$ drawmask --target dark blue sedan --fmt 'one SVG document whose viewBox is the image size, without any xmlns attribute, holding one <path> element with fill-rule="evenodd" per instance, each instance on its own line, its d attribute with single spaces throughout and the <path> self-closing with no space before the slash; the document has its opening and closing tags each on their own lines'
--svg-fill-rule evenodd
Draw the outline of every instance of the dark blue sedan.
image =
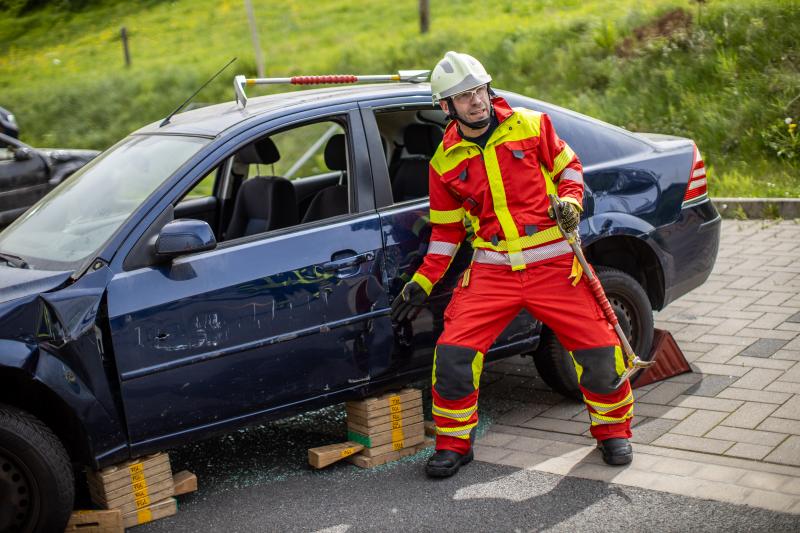
<svg viewBox="0 0 800 533">
<path fill-rule="evenodd" d="M 71 462 L 97 468 L 267 419 L 364 396 L 413 381 L 430 373 L 433 347 L 455 279 L 470 258 L 465 245 L 445 280 L 438 284 L 428 307 L 412 322 L 397 326 L 389 320 L 389 303 L 421 262 L 428 242 L 427 165 L 442 136 L 446 116 L 432 104 L 428 85 L 400 83 L 303 91 L 253 98 L 245 108 L 232 102 L 174 115 L 166 126 L 156 122 L 126 137 L 56 188 L 0 234 L 0 464 L 0 502 L 12 501 L 12 512 L 0 514 L 0 529 L 56 530 L 67 519 L 74 493 Z M 707 197 L 704 164 L 692 140 L 651 134 L 636 134 L 518 94 L 499 91 L 511 104 L 549 113 L 557 130 L 581 158 L 585 169 L 586 195 L 580 229 L 584 245 L 638 354 L 648 354 L 653 332 L 652 312 L 703 283 L 714 266 L 721 220 Z M 521 353 L 532 354 L 545 381 L 567 395 L 577 390 L 571 363 L 553 335 L 524 313 L 508 327 L 489 354 L 495 358 Z"/>
</svg>

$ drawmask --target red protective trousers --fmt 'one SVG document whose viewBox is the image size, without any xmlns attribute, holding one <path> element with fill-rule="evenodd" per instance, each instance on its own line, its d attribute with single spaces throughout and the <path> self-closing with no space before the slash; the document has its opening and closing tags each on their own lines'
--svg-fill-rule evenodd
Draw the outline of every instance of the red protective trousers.
<svg viewBox="0 0 800 533">
<path fill-rule="evenodd" d="M 483 357 L 498 335 L 523 308 L 553 331 L 572 357 L 591 422 L 591 434 L 598 440 L 618 437 L 629 438 L 634 398 L 628 381 L 615 390 L 610 387 L 615 378 L 624 371 L 624 360 L 616 333 L 605 318 L 590 289 L 584 275 L 575 287 L 569 277 L 574 257 L 570 254 L 541 264 L 529 266 L 523 270 L 512 271 L 510 266 L 474 263 L 461 279 L 444 314 L 444 330 L 437 343 L 433 371 L 433 417 L 437 427 L 436 449 L 452 450 L 464 454 L 470 449 L 478 420 L 477 405 Z"/>
</svg>

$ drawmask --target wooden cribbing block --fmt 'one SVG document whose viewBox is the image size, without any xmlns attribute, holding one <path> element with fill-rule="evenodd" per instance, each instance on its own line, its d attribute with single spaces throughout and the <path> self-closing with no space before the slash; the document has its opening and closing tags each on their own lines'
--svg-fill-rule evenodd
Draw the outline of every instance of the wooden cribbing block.
<svg viewBox="0 0 800 533">
<path fill-rule="evenodd" d="M 97 476 L 87 472 L 87 481 L 93 498 L 97 497 L 104 500 L 108 500 L 115 495 L 118 495 L 120 490 L 131 490 L 132 482 L 135 490 L 142 487 L 135 485 L 143 480 L 149 483 L 156 479 L 160 480 L 171 474 L 171 469 L 168 462 L 152 466 L 144 472 L 134 472 L 132 477 L 130 473 L 125 477 L 111 480 L 105 483 Z M 136 481 L 132 481 L 135 477 Z"/>
<path fill-rule="evenodd" d="M 65 533 L 124 533 L 122 514 L 117 508 L 112 510 L 77 510 L 73 512 L 66 526 Z"/>
<path fill-rule="evenodd" d="M 354 424 L 370 428 L 391 422 L 403 420 L 405 418 L 423 414 L 421 400 L 413 400 L 408 404 L 402 404 L 400 407 L 391 413 L 387 408 L 383 414 L 376 415 L 364 416 L 361 412 L 351 411 L 347 410 L 347 417 L 348 423 Z"/>
<path fill-rule="evenodd" d="M 364 468 L 369 468 L 381 465 L 408 456 L 413 455 L 435 444 L 433 439 L 426 439 L 423 443 L 396 451 L 392 451 L 376 457 L 369 457 L 359 454 L 349 457 L 346 460 L 357 466 Z"/>
<path fill-rule="evenodd" d="M 423 415 L 421 414 L 411 415 L 407 417 L 398 417 L 400 420 L 386 422 L 386 423 L 370 427 L 357 424 L 350 420 L 347 423 L 348 430 L 354 431 L 363 435 L 369 436 L 391 430 L 401 428 L 405 428 L 417 423 L 423 422 Z"/>
<path fill-rule="evenodd" d="M 125 479 L 129 474 L 130 467 L 140 468 L 144 471 L 154 470 L 157 465 L 169 464 L 169 457 L 167 453 L 158 453 L 133 460 L 130 460 L 107 467 L 99 471 L 89 471 L 88 474 L 92 479 L 100 480 L 105 484 L 118 479 Z"/>
<path fill-rule="evenodd" d="M 106 509 L 119 509 L 123 515 L 123 522 L 125 522 L 125 515 L 134 511 L 148 508 L 155 503 L 170 497 L 174 494 L 174 484 L 168 454 L 160 453 L 137 460 L 130 461 L 109 467 L 98 472 L 88 471 L 87 476 L 90 496 L 95 503 Z"/>
<path fill-rule="evenodd" d="M 143 479 L 115 489 L 107 492 L 102 492 L 102 489 L 89 482 L 89 490 L 92 500 L 103 507 L 109 509 L 118 508 L 120 504 L 136 500 L 137 492 L 140 497 L 146 493 L 152 493 L 155 487 L 163 487 L 165 482 L 172 479 L 172 474 L 170 469 L 159 473 L 147 476 Z"/>
<path fill-rule="evenodd" d="M 143 509 L 174 495 L 174 487 L 172 478 L 170 475 L 167 479 L 149 486 L 145 489 L 133 493 L 129 493 L 114 500 L 106 502 L 95 502 L 104 507 L 111 509 L 120 509 L 124 515 L 139 509 Z"/>
<path fill-rule="evenodd" d="M 406 448 L 411 447 L 424 441 L 424 434 L 420 427 L 420 431 L 415 434 L 404 435 L 403 440 L 391 442 L 387 444 L 382 445 L 371 448 L 366 448 L 359 454 L 368 457 L 374 457 L 392 451 L 397 451 Z"/>
<path fill-rule="evenodd" d="M 171 497 L 151 504 L 144 508 L 135 510 L 122 515 L 123 527 L 128 528 L 162 518 L 177 514 L 177 501 Z"/>
<path fill-rule="evenodd" d="M 421 409 L 422 402 L 421 398 L 409 398 L 411 399 L 402 400 L 394 404 L 383 407 L 374 408 L 367 410 L 348 406 L 346 410 L 348 417 L 355 417 L 366 420 L 371 420 L 384 417 L 395 413 L 407 411 L 414 408 Z"/>
<path fill-rule="evenodd" d="M 358 401 L 352 401 L 346 402 L 346 407 L 360 410 L 369 411 L 376 409 L 385 408 L 400 402 L 403 402 L 407 400 L 421 398 L 421 389 L 406 388 L 399 391 L 385 393 L 379 396 L 368 398 Z"/>
<path fill-rule="evenodd" d="M 352 455 L 364 449 L 363 444 L 347 441 L 349 442 L 340 443 L 314 448 L 308 450 L 308 458 L 311 465 L 316 468 L 322 468 L 342 459 Z"/>
<path fill-rule="evenodd" d="M 176 496 L 185 494 L 197 491 L 198 486 L 196 475 L 186 470 L 184 470 L 177 473 L 173 476 L 174 494 Z"/>
<path fill-rule="evenodd" d="M 361 444 L 368 448 L 372 448 L 394 442 L 401 442 L 410 435 L 414 435 L 424 433 L 424 427 L 422 422 L 408 426 L 369 435 L 365 435 L 354 431 L 352 429 L 348 431 L 348 439 Z"/>
</svg>

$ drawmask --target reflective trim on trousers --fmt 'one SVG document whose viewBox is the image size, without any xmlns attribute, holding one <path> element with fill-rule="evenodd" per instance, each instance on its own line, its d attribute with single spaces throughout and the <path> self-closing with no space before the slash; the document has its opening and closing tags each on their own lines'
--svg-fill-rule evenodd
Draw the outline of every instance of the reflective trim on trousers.
<svg viewBox="0 0 800 533">
<path fill-rule="evenodd" d="M 563 241 L 535 248 L 526 249 L 521 252 L 525 264 L 533 263 L 573 253 L 568 242 Z M 480 263 L 498 265 L 511 266 L 512 264 L 508 254 L 482 249 L 476 249 L 473 254 L 473 262 Z"/>
<path fill-rule="evenodd" d="M 463 426 L 455 427 L 441 427 L 437 425 L 436 430 L 438 435 L 443 435 L 465 439 L 469 439 L 471 431 L 477 424 L 477 422 Z"/>
<path fill-rule="evenodd" d="M 624 399 L 618 402 L 611 404 L 606 404 L 594 401 L 587 399 L 584 395 L 584 400 L 586 404 L 590 405 L 596 412 L 600 414 L 604 414 L 610 412 L 626 405 L 632 404 L 635 400 L 631 391 Z"/>
<path fill-rule="evenodd" d="M 618 417 L 612 417 L 606 416 L 596 413 L 589 412 L 592 425 L 609 424 L 617 424 L 622 423 L 633 416 L 633 405 L 624 415 Z"/>
<path fill-rule="evenodd" d="M 477 410 L 477 406 L 470 408 L 459 410 L 452 410 L 440 407 L 434 404 L 432 407 L 432 414 L 451 419 L 461 421 L 465 421 L 471 417 Z"/>
</svg>

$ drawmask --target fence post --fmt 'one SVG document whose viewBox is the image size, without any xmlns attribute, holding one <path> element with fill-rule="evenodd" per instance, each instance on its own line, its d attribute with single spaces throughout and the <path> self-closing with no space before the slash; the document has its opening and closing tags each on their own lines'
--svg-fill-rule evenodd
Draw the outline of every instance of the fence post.
<svg viewBox="0 0 800 533">
<path fill-rule="evenodd" d="M 263 55 L 260 47 L 256 23 L 251 0 L 245 0 L 245 5 L 248 17 L 252 41 L 255 53 L 255 57 L 258 77 L 261 78 L 265 77 L 265 69 Z"/>
<path fill-rule="evenodd" d="M 428 32 L 430 23 L 430 17 L 429 0 L 419 0 L 420 32 L 424 34 Z"/>
<path fill-rule="evenodd" d="M 126 27 L 121 27 L 121 39 L 123 47 L 125 62 L 126 67 L 131 67 L 131 62 L 128 43 L 128 37 Z"/>
</svg>

